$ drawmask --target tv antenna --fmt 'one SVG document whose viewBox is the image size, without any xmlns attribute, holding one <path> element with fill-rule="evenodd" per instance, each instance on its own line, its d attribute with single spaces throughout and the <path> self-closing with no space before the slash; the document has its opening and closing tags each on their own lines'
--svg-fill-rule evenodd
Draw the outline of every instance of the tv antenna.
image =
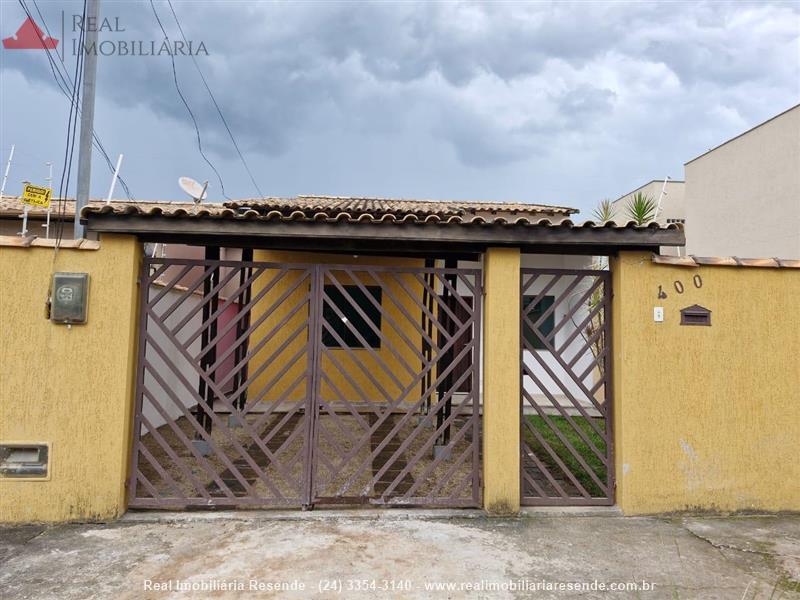
<svg viewBox="0 0 800 600">
<path fill-rule="evenodd" d="M 207 196 L 208 181 L 206 181 L 202 184 L 189 177 L 179 177 L 178 183 L 182 190 L 188 194 L 192 198 L 195 205 L 194 210 L 196 211 L 198 206 Z"/>
</svg>

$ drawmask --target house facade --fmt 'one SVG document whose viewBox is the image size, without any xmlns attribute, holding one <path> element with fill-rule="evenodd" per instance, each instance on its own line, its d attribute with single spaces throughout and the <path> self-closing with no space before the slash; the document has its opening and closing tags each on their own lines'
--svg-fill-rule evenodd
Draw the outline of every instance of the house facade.
<svg viewBox="0 0 800 600">
<path fill-rule="evenodd" d="M 649 182 L 616 199 L 612 203 L 613 212 L 612 218 L 618 221 L 628 220 L 627 207 L 634 196 L 640 193 L 652 199 L 656 203 L 657 209 L 653 220 L 662 225 L 675 224 L 684 224 L 686 219 L 685 180 L 657 179 Z M 684 249 L 679 247 L 666 247 L 661 249 L 661 254 L 680 256 Z"/>
<path fill-rule="evenodd" d="M 249 200 L 216 205 L 121 203 L 91 205 L 83 211 L 89 234 L 99 237 L 98 248 L 122 238 L 134 239 L 146 249 L 136 279 L 132 396 L 126 464 L 125 508 L 320 506 L 343 504 L 482 507 L 494 513 L 514 512 L 519 504 L 614 504 L 615 486 L 611 368 L 611 272 L 591 267 L 593 256 L 607 256 L 621 248 L 640 250 L 684 242 L 680 227 L 574 224 L 572 208 L 523 204 L 436 202 L 356 198 L 302 197 Z M 13 246 L 53 246 L 52 240 L 16 239 Z M 49 455 L 55 462 L 64 450 L 58 441 Z M 8 442 L 31 443 L 35 437 L 16 435 Z M 91 333 L 92 323 L 72 329 Z"/>
<path fill-rule="evenodd" d="M 657 219 L 659 223 L 685 223 L 686 247 L 681 249 L 662 248 L 662 254 L 707 256 L 774 257 L 792 259 L 800 257 L 800 105 L 797 105 L 685 163 L 685 181 L 654 180 L 613 201 L 616 220 L 624 220 L 624 208 L 635 193 L 640 192 L 656 200 L 663 198 Z"/>
<path fill-rule="evenodd" d="M 653 199 L 656 203 L 660 202 L 657 214 L 653 220 L 663 225 L 674 223 L 683 223 L 685 219 L 686 208 L 685 199 L 685 181 L 669 179 L 665 180 L 657 178 L 614 200 L 612 204 L 614 210 L 613 218 L 619 221 L 624 221 L 627 215 L 626 208 L 635 194 L 640 193 Z"/>
<path fill-rule="evenodd" d="M 84 220 L 95 241 L 64 242 L 56 254 L 53 240 L 0 236 L 0 278 L 13 293 L 0 294 L 1 361 L 8 367 L 0 388 L 0 522 L 108 520 L 130 510 L 288 507 L 309 508 L 336 505 L 481 507 L 490 514 L 516 514 L 522 505 L 616 505 L 625 514 L 688 510 L 798 510 L 798 445 L 798 316 L 790 308 L 800 290 L 800 261 L 652 256 L 655 249 L 684 243 L 681 227 L 575 224 L 563 207 L 458 204 L 434 205 L 402 200 L 307 198 L 200 206 L 101 206 L 85 209 Z M 85 273 L 89 284 L 86 323 L 53 322 L 42 309 L 45 300 L 69 296 L 51 288 L 54 272 Z M 608 256 L 608 269 L 582 268 L 592 256 Z M 181 249 L 182 255 L 162 255 L 164 245 Z"/>
<path fill-rule="evenodd" d="M 800 257 L 800 104 L 695 158 L 685 164 L 687 253 L 702 256 L 780 257 L 792 259 Z"/>
</svg>

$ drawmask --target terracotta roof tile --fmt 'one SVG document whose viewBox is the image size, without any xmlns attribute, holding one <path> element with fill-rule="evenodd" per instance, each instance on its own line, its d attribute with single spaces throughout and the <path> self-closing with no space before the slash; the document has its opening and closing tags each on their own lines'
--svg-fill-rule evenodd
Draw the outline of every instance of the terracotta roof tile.
<svg viewBox="0 0 800 600">
<path fill-rule="evenodd" d="M 655 222 L 639 226 L 634 221 L 620 222 L 595 222 L 590 220 L 577 224 L 568 217 L 578 210 L 566 207 L 516 203 L 438 201 L 320 196 L 300 196 L 296 198 L 271 198 L 240 200 L 223 203 L 207 203 L 196 205 L 190 202 L 135 201 L 92 201 L 82 210 L 82 216 L 111 214 L 120 216 L 161 217 L 180 219 L 195 219 L 256 220 L 260 221 L 350 223 L 497 226 L 545 226 L 624 229 L 683 229 L 680 224 L 670 224 L 664 227 Z M 16 198 L 4 198 L 0 203 L 0 214 L 20 214 L 24 205 Z M 66 215 L 74 216 L 74 201 L 66 200 Z M 45 215 L 46 210 L 32 207 L 29 216 Z"/>
<path fill-rule="evenodd" d="M 313 222 L 371 224 L 469 225 L 476 226 L 556 226 L 568 228 L 578 226 L 568 217 L 576 209 L 539 205 L 486 202 L 442 202 L 369 198 L 349 198 L 314 196 L 302 196 L 295 199 L 275 198 L 232 201 L 221 204 L 202 204 L 196 207 L 190 203 L 150 203 L 130 202 L 94 203 L 83 209 L 83 217 L 94 214 L 132 215 L 146 217 L 160 217 L 188 219 L 201 218 L 236 220 L 255 220 L 267 222 Z M 653 222 L 640 226 L 633 221 L 596 223 L 587 220 L 579 226 L 589 228 L 662 229 L 659 224 Z M 670 224 L 663 229 L 680 229 L 679 224 Z"/>
<path fill-rule="evenodd" d="M 261 211 L 277 210 L 283 212 L 290 210 L 300 210 L 307 212 L 337 213 L 382 215 L 387 214 L 406 214 L 452 216 L 462 216 L 469 213 L 533 213 L 570 215 L 578 212 L 577 209 L 559 206 L 519 203 L 494 202 L 414 200 L 386 198 L 346 197 L 334 196 L 314 196 L 302 195 L 295 198 L 272 198 L 241 200 L 226 202 L 225 206 L 239 209 L 248 207 Z"/>
<path fill-rule="evenodd" d="M 774 258 L 742 258 L 729 256 L 727 257 L 701 257 L 692 255 L 684 257 L 663 256 L 654 254 L 651 260 L 657 264 L 663 264 L 675 266 L 697 267 L 702 265 L 707 266 L 759 267 L 764 268 L 800 268 L 800 260 L 793 260 Z"/>
<path fill-rule="evenodd" d="M 145 201 L 120 201 L 114 200 L 111 205 L 121 208 L 131 207 L 135 211 L 148 210 L 157 206 L 172 209 L 183 208 L 191 210 L 194 203 L 187 202 Z M 4 196 L 0 201 L 0 216 L 15 216 L 23 213 L 24 205 L 18 197 L 12 197 Z M 70 217 L 74 217 L 75 207 L 75 200 L 64 200 L 65 206 L 65 214 Z M 31 206 L 29 212 L 29 217 L 37 217 L 46 215 L 47 209 Z M 91 200 L 88 205 L 93 208 L 99 208 L 106 205 L 105 200 Z M 60 205 L 57 199 L 52 199 L 51 208 L 54 215 Z"/>
</svg>

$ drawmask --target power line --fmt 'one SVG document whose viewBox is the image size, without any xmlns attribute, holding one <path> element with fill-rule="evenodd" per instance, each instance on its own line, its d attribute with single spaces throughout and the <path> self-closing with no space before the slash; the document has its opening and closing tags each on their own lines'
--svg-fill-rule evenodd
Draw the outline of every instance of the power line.
<svg viewBox="0 0 800 600">
<path fill-rule="evenodd" d="M 49 48 L 44 44 L 44 40 L 39 37 L 45 50 L 53 76 L 57 85 L 63 94 L 69 99 L 71 99 L 72 89 L 72 82 L 63 59 L 57 55 L 60 62 L 63 66 L 64 72 L 62 73 L 61 67 L 56 63 L 52 56 Z M 101 153 L 113 174 L 114 168 L 106 151 L 101 142 L 97 133 L 93 129 L 93 144 L 97 150 Z M 47 23 L 38 7 L 37 3 L 33 0 L 33 3 L 49 37 L 52 37 Z M 120 178 L 120 182 L 127 195 L 128 199 L 133 200 L 132 196 L 126 182 Z M 22 0 L 17 0 L 23 9 L 28 17 L 33 21 L 33 18 L 29 10 Z"/>
<path fill-rule="evenodd" d="M 216 175 L 220 184 L 222 194 L 227 200 L 232 200 L 225 192 L 224 185 L 221 177 L 219 173 L 203 151 L 202 146 L 200 133 L 197 121 L 179 86 L 174 56 L 172 51 L 169 52 L 171 62 L 174 82 L 177 92 L 187 111 L 193 123 L 197 139 L 198 150 L 205 161 Z M 157 13 L 153 0 L 149 0 L 154 15 L 163 34 L 166 42 L 170 44 L 169 37 Z"/>
<path fill-rule="evenodd" d="M 77 105 L 76 92 L 80 86 L 76 85 L 72 90 L 72 95 L 70 99 L 70 108 L 66 138 L 64 162 L 59 187 L 59 193 L 57 199 L 58 205 L 56 215 L 56 236 L 55 251 L 57 251 L 63 236 L 63 223 L 66 211 L 66 202 L 63 192 L 68 191 L 71 168 L 72 153 L 74 149 L 75 131 L 77 124 Z M 46 51 L 52 70 L 55 68 L 55 64 L 45 43 L 40 33 L 39 37 L 43 47 Z M 75 80 L 80 81 L 81 54 L 76 58 L 75 75 Z M 29 10 L 22 0 L 17 0 L 30 20 L 34 21 Z M 83 30 L 79 37 L 82 46 Z M 85 0 L 84 2 L 84 18 L 85 16 Z"/>
<path fill-rule="evenodd" d="M 61 56 L 56 55 L 64 69 L 64 74 L 52 56 L 49 48 L 43 42 L 43 46 L 46 51 L 51 70 L 58 86 L 66 97 L 70 98 L 73 91 L 72 86 L 72 81 L 69 77 L 69 72 L 67 71 L 66 64 Z M 93 140 L 93 144 L 103 157 L 109 169 L 113 174 L 115 170 L 114 166 L 94 128 L 92 132 Z M 47 33 L 48 37 L 52 38 L 52 35 L 42 13 L 39 8 L 36 0 L 31 0 Z M 132 201 L 133 197 L 127 184 L 122 176 L 118 176 L 118 179 L 125 192 L 128 199 Z M 29 10 L 22 0 L 18 0 L 27 16 L 33 20 Z"/>
<path fill-rule="evenodd" d="M 211 89 L 193 53 L 190 52 L 190 56 L 214 105 L 244 167 L 259 196 L 263 198 L 264 194 L 262 193 L 232 132 Z M 189 44 L 180 22 L 172 4 L 171 0 L 167 0 L 167 2 L 177 25 L 184 43 Z"/>
<path fill-rule="evenodd" d="M 64 224 L 66 213 L 66 203 L 65 196 L 68 191 L 77 130 L 78 102 L 80 94 L 80 84 L 82 80 L 82 73 L 81 69 L 83 53 L 82 50 L 76 58 L 74 84 L 70 105 L 64 161 L 59 188 L 59 208 L 56 220 L 55 252 L 57 252 L 63 238 Z M 79 36 L 79 46 L 83 47 L 84 32 L 82 27 Z M 86 7 L 86 0 L 84 0 L 83 17 L 85 21 Z"/>
</svg>

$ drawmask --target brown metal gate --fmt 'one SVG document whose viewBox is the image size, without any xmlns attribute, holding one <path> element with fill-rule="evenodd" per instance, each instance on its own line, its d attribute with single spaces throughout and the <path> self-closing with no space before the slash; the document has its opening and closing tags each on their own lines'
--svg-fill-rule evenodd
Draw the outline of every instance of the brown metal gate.
<svg viewBox="0 0 800 600">
<path fill-rule="evenodd" d="M 614 472 L 612 434 L 611 343 L 611 272 L 604 270 L 523 269 L 521 276 L 521 376 L 522 380 L 521 421 L 521 492 L 523 505 L 608 505 L 614 502 Z"/>
<path fill-rule="evenodd" d="M 354 503 L 461 506 L 480 506 L 480 413 L 477 400 L 481 301 L 480 271 L 455 268 L 256 263 L 246 249 L 241 261 L 219 260 L 219 249 L 207 248 L 206 259 L 145 259 L 143 265 L 133 453 L 129 483 L 129 506 L 142 508 L 173 507 L 311 506 L 315 504 Z"/>
</svg>

